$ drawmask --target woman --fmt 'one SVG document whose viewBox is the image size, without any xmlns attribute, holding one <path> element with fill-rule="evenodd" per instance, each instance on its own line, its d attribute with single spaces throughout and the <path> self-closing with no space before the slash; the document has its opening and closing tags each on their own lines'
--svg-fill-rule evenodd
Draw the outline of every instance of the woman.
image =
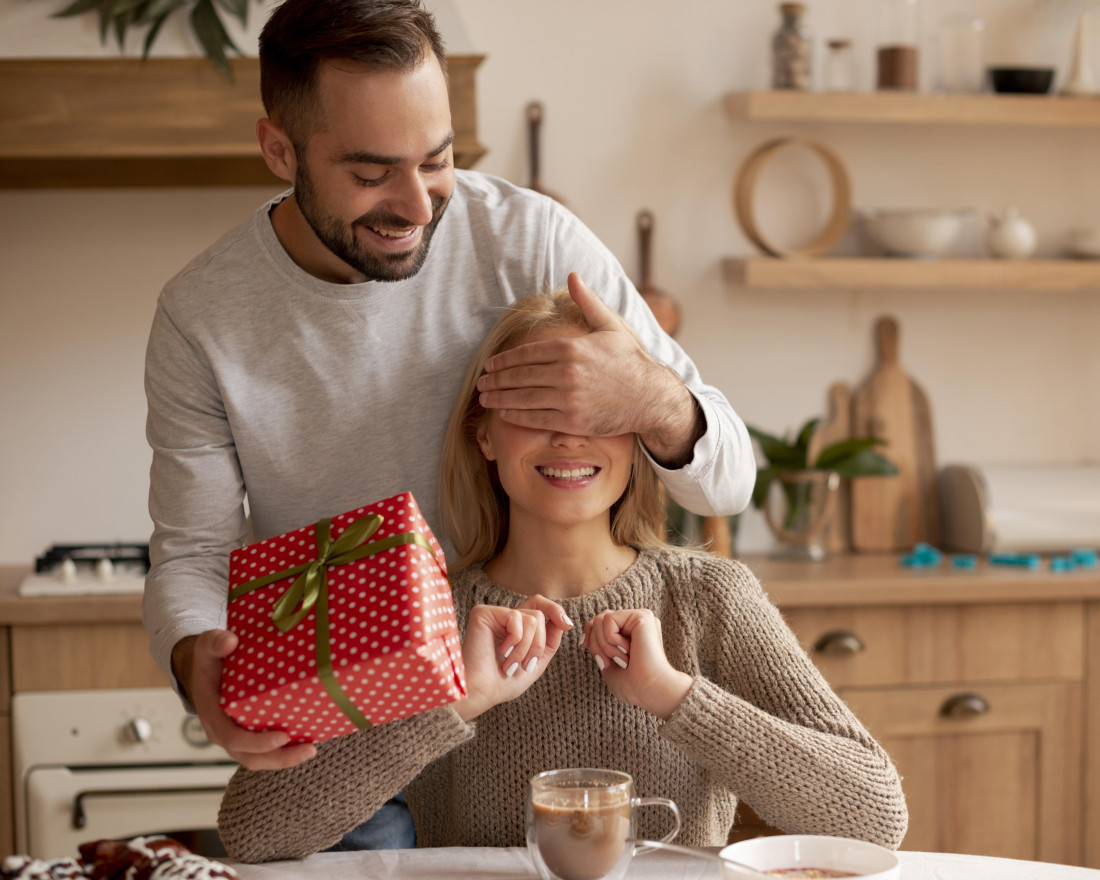
<svg viewBox="0 0 1100 880">
<path fill-rule="evenodd" d="M 457 556 L 452 586 L 463 642 L 468 694 L 461 702 L 323 743 L 312 761 L 283 771 L 237 771 L 224 799 L 218 826 L 231 857 L 243 861 L 298 858 L 326 848 L 404 788 L 416 823 L 418 846 L 518 846 L 524 844 L 524 802 L 528 778 L 541 771 L 563 767 L 603 767 L 630 772 L 640 794 L 673 798 L 683 815 L 680 842 L 698 847 L 724 844 L 741 797 L 767 822 L 793 833 L 819 833 L 861 838 L 896 848 L 905 833 L 907 817 L 900 781 L 887 755 L 822 679 L 748 569 L 738 563 L 669 547 L 658 537 L 663 515 L 655 474 L 635 436 L 585 437 L 516 426 L 480 406 L 477 382 L 489 357 L 525 342 L 567 344 L 589 332 L 583 314 L 566 292 L 522 300 L 503 315 L 471 363 L 445 439 L 443 513 Z M 638 833 L 645 838 L 663 834 L 661 811 L 640 811 Z"/>
</svg>

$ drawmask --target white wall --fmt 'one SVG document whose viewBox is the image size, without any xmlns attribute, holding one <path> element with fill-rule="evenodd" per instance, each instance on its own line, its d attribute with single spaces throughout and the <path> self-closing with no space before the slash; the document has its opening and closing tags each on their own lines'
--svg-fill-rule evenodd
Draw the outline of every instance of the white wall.
<svg viewBox="0 0 1100 880">
<path fill-rule="evenodd" d="M 522 183 L 527 181 L 524 105 L 534 97 L 544 101 L 543 177 L 637 275 L 635 213 L 644 206 L 656 212 L 654 281 L 681 298 L 686 314 L 681 339 L 709 381 L 723 389 L 747 422 L 778 432 L 822 411 L 831 381 L 858 382 L 871 366 L 871 326 L 883 312 L 899 317 L 902 362 L 930 395 L 940 461 L 1075 461 L 1100 459 L 1100 293 L 761 291 L 734 289 L 721 280 L 722 258 L 753 253 L 731 216 L 730 189 L 738 165 L 756 143 L 794 131 L 827 142 L 849 165 L 857 206 L 944 205 L 994 209 L 1013 203 L 1039 227 L 1041 254 L 1056 254 L 1070 227 L 1100 223 L 1100 131 L 734 123 L 722 111 L 727 91 L 767 86 L 768 42 L 778 19 L 771 1 L 657 0 L 455 0 L 448 6 L 429 0 L 440 12 L 452 50 L 486 54 L 477 77 L 481 139 L 490 151 L 478 167 Z M 26 564 L 53 541 L 146 539 L 149 528 L 145 507 L 148 462 L 141 377 L 145 336 L 159 286 L 184 263 L 274 192 L 266 189 L 0 191 L 0 564 Z M 985 0 L 974 5 L 987 20 L 992 61 L 1056 64 L 1064 76 L 1078 0 Z M 50 20 L 64 0 L 0 0 L 0 56 L 92 56 L 116 51 L 99 45 L 94 19 Z M 788 180 L 773 172 L 763 182 L 769 232 L 792 242 L 825 210 L 817 169 L 790 158 Z M 861 49 L 861 82 L 869 85 L 873 3 L 809 0 L 811 23 L 818 38 L 852 35 Z M 197 53 L 184 26 L 164 28 L 157 54 Z M 251 51 L 269 3 L 257 7 L 241 40 Z M 942 13 L 965 4 L 925 0 L 929 33 Z M 761 543 L 762 531 L 748 523 L 749 550 Z"/>
</svg>

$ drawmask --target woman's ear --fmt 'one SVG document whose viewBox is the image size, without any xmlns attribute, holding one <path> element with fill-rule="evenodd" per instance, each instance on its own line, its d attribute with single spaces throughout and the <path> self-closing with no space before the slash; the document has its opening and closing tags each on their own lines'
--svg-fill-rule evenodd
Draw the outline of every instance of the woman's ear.
<svg viewBox="0 0 1100 880">
<path fill-rule="evenodd" d="M 484 457 L 489 461 L 495 460 L 495 456 L 492 450 L 492 443 L 488 435 L 487 424 L 487 419 L 484 419 L 477 427 L 476 435 L 478 444 Z"/>
</svg>

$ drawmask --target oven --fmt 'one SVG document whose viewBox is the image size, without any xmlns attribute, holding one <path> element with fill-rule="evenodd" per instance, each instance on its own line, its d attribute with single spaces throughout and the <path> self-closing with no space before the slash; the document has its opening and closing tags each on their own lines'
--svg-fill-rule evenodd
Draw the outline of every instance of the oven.
<svg viewBox="0 0 1100 880">
<path fill-rule="evenodd" d="M 228 754 L 208 740 L 198 718 L 186 713 L 178 697 L 168 688 L 62 691 L 16 693 L 12 699 L 12 738 L 17 852 L 45 859 L 76 856 L 78 844 L 103 838 L 126 838 L 141 834 L 167 834 L 200 854 L 213 857 L 225 854 L 215 833 L 218 807 L 227 782 L 237 766 Z"/>
</svg>

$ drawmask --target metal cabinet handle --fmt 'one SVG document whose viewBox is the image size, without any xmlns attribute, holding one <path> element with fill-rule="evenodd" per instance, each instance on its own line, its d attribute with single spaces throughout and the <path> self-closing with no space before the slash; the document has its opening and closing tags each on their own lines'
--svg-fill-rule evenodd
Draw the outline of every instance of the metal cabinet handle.
<svg viewBox="0 0 1100 880">
<path fill-rule="evenodd" d="M 822 635 L 815 643 L 812 649 L 814 653 L 832 656 L 848 656 L 860 653 L 865 650 L 865 645 L 855 633 L 848 631 L 831 631 Z"/>
<path fill-rule="evenodd" d="M 940 708 L 939 713 L 942 717 L 956 719 L 970 718 L 984 715 L 990 711 L 990 707 L 987 701 L 979 695 L 971 693 L 961 693 L 947 699 Z"/>
<path fill-rule="evenodd" d="M 103 789 L 87 790 L 79 792 L 74 796 L 71 820 L 72 828 L 78 830 L 86 827 L 87 821 L 84 805 L 85 799 L 98 798 L 107 798 L 137 796 L 162 796 L 178 794 L 193 794 L 198 793 L 221 794 L 225 792 L 225 786 L 178 786 L 180 787 L 137 789 Z"/>
</svg>

